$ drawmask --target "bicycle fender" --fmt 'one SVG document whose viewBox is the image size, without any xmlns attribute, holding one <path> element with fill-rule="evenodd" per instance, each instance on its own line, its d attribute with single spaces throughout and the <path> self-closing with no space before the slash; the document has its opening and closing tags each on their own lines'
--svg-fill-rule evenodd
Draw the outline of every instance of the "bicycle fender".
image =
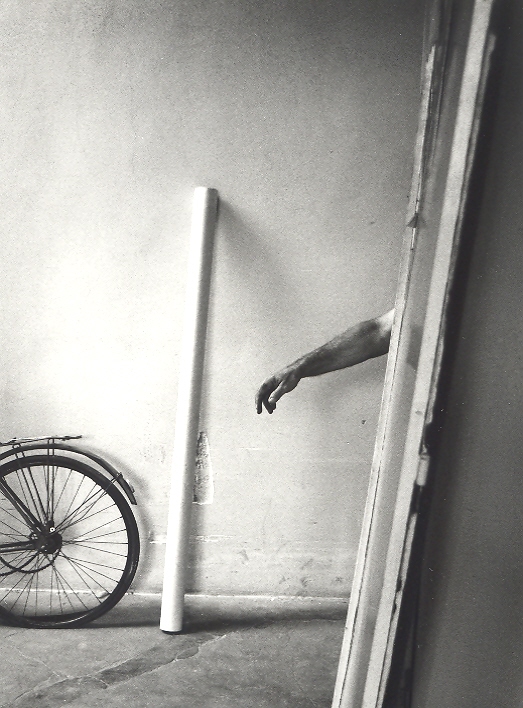
<svg viewBox="0 0 523 708">
<path fill-rule="evenodd" d="M 137 505 L 137 501 L 134 493 L 134 489 L 124 476 L 109 463 L 104 459 L 98 455 L 89 451 L 68 445 L 57 443 L 51 444 L 37 444 L 20 446 L 18 451 L 23 452 L 37 450 L 60 450 L 74 453 L 88 458 L 95 462 L 111 476 L 119 485 L 126 495 L 132 505 Z M 0 461 L 12 456 L 16 456 L 17 450 L 12 449 L 0 454 Z"/>
</svg>

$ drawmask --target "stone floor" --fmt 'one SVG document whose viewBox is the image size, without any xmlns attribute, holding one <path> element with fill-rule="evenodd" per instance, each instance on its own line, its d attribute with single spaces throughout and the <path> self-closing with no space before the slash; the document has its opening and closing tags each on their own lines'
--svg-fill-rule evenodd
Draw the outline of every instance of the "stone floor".
<svg viewBox="0 0 523 708">
<path fill-rule="evenodd" d="M 172 636 L 159 630 L 160 602 L 158 596 L 128 596 L 106 616 L 82 629 L 54 630 L 34 630 L 0 626 L 2 660 L 0 664 L 0 707 L 27 708 L 85 707 L 170 708 L 330 708 L 346 610 L 346 601 L 302 598 L 269 598 L 187 597 L 184 632 Z"/>
</svg>

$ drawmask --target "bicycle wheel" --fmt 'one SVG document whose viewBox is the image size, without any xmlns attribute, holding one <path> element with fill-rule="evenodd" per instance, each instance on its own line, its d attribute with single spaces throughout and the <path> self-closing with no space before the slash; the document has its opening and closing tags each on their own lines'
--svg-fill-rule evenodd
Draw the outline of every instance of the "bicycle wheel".
<svg viewBox="0 0 523 708">
<path fill-rule="evenodd" d="M 54 455 L 36 455 L 13 460 L 0 467 L 0 615 L 19 626 L 48 628 L 81 626 L 99 617 L 113 607 L 122 597 L 132 582 L 138 563 L 140 545 L 136 521 L 128 503 L 113 481 L 80 460 Z"/>
</svg>

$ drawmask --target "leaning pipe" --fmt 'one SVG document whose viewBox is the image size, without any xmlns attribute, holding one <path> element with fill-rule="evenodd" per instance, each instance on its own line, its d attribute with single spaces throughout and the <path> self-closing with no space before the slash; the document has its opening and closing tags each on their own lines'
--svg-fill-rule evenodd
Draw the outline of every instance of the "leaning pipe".
<svg viewBox="0 0 523 708">
<path fill-rule="evenodd" d="M 219 193 L 214 189 L 197 187 L 194 194 L 190 244 L 184 326 L 181 356 L 170 496 L 167 530 L 160 628 L 163 632 L 176 633 L 182 630 L 186 571 L 197 440 L 199 429 L 199 413 L 202 384 L 214 238 Z"/>
</svg>

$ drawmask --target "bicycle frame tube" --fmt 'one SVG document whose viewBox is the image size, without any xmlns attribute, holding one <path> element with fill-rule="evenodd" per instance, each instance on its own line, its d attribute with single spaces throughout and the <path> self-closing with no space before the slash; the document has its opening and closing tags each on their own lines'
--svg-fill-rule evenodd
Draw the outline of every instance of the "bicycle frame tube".
<svg viewBox="0 0 523 708">
<path fill-rule="evenodd" d="M 19 512 L 24 519 L 35 532 L 44 533 L 45 531 L 40 521 L 36 518 L 22 501 L 3 479 L 0 478 L 0 488 L 6 497 Z"/>
<path fill-rule="evenodd" d="M 27 550 L 35 550 L 35 542 L 31 541 L 24 542 L 16 542 L 5 544 L 0 544 L 0 552 L 13 552 Z"/>
</svg>

